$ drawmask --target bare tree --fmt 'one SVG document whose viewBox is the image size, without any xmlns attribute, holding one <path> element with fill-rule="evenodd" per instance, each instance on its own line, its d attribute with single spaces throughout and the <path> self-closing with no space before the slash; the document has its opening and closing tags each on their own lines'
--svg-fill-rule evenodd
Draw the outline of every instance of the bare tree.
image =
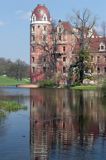
<svg viewBox="0 0 106 160">
<path fill-rule="evenodd" d="M 87 61 L 89 56 L 88 51 L 89 53 L 89 47 L 92 37 L 94 33 L 94 27 L 96 22 L 96 18 L 92 16 L 89 10 L 87 9 L 85 9 L 82 13 L 79 11 L 75 12 L 74 10 L 74 16 L 72 18 L 71 24 L 72 23 L 74 28 L 73 31 L 74 34 L 76 38 L 76 44 L 78 47 L 78 51 L 77 51 L 79 56 L 78 60 L 75 65 L 71 65 L 70 68 L 74 67 L 78 67 L 79 71 L 79 81 L 82 85 L 83 82 L 86 65 L 85 65 Z"/>
<path fill-rule="evenodd" d="M 39 44 L 39 42 L 36 42 L 36 46 L 41 48 L 44 52 L 43 56 L 44 60 L 44 64 L 43 64 L 45 67 L 45 75 L 47 79 L 47 77 L 51 78 L 51 75 L 52 77 L 54 72 L 55 74 L 56 68 L 56 64 L 58 56 L 59 58 L 59 53 L 57 53 L 57 46 L 58 48 L 57 41 L 57 37 L 56 26 L 54 22 L 52 22 L 51 26 L 51 30 L 50 28 L 49 33 L 48 32 L 46 36 L 46 32 L 44 35 L 43 33 L 43 38 L 41 38 L 42 40 L 41 39 Z M 49 34 L 49 38 L 48 36 Z M 52 75 L 51 73 L 52 71 Z"/>
<path fill-rule="evenodd" d="M 102 25 L 102 33 L 103 41 L 106 47 L 106 22 L 103 22 Z"/>
</svg>

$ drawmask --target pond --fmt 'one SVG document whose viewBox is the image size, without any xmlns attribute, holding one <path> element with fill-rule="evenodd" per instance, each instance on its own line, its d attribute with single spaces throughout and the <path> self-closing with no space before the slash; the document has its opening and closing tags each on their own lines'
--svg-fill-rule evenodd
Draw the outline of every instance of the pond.
<svg viewBox="0 0 106 160">
<path fill-rule="evenodd" d="M 100 99 L 100 92 L 96 91 L 73 91 L 65 89 L 21 89 L 13 87 L 0 87 L 0 99 L 7 100 L 15 100 L 16 102 L 27 106 L 27 110 L 20 110 L 16 112 L 10 112 L 5 116 L 0 118 L 0 160 L 71 160 L 105 160 L 106 158 L 106 101 Z"/>
</svg>

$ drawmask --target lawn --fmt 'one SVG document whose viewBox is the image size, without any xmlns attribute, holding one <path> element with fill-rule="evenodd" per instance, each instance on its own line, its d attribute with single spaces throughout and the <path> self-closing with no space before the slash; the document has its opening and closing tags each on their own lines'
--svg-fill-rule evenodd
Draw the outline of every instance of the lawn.
<svg viewBox="0 0 106 160">
<path fill-rule="evenodd" d="M 72 86 L 71 89 L 80 90 L 96 90 L 98 87 L 95 85 L 81 85 L 79 86 Z"/>
<path fill-rule="evenodd" d="M 19 84 L 28 84 L 29 83 L 29 79 L 24 79 L 21 81 L 17 81 L 16 79 L 5 76 L 0 76 L 0 86 L 15 86 Z"/>
</svg>

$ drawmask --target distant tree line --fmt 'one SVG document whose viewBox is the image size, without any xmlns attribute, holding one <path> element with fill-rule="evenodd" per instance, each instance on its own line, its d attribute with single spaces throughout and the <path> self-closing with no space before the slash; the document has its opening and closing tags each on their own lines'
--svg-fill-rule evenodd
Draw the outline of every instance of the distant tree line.
<svg viewBox="0 0 106 160">
<path fill-rule="evenodd" d="M 23 61 L 19 59 L 14 62 L 9 59 L 1 58 L 0 59 L 0 75 L 5 75 L 9 77 L 12 77 L 18 80 L 22 80 L 24 78 L 28 78 L 29 76 L 29 65 Z"/>
</svg>

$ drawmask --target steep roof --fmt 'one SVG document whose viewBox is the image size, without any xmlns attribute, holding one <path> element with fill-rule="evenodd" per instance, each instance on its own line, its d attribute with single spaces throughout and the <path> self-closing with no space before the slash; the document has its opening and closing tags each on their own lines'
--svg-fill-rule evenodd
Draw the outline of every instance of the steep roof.
<svg viewBox="0 0 106 160">
<path fill-rule="evenodd" d="M 69 31 L 69 32 L 72 31 L 72 27 L 70 23 L 65 21 L 62 21 L 61 24 L 63 26 L 64 30 Z"/>
<path fill-rule="evenodd" d="M 93 53 L 105 52 L 105 50 L 100 50 L 100 44 L 104 43 L 102 44 L 106 45 L 106 37 L 100 37 L 96 31 L 94 30 L 92 30 L 93 32 L 92 38 L 90 39 L 89 48 L 90 52 Z M 74 51 L 75 53 L 79 51 L 80 47 L 80 42 L 77 41 L 75 46 Z"/>
<path fill-rule="evenodd" d="M 33 10 L 32 15 L 35 15 L 36 17 L 37 22 L 38 21 L 42 21 L 43 15 L 44 17 L 44 13 L 47 17 L 47 20 L 50 21 L 50 14 L 48 8 L 44 5 L 38 4 L 36 8 Z"/>
</svg>

